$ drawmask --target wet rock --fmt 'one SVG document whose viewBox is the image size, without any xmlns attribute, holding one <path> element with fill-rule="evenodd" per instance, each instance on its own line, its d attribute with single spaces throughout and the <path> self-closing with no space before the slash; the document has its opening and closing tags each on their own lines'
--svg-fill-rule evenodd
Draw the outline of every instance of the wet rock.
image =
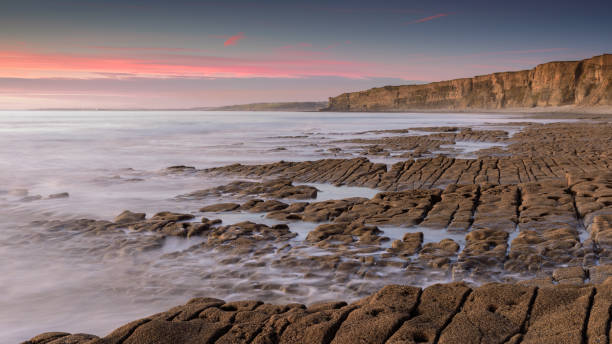
<svg viewBox="0 0 612 344">
<path fill-rule="evenodd" d="M 507 133 L 488 130 L 463 130 L 459 133 L 447 133 L 435 134 L 425 137 L 415 136 L 393 137 L 371 140 L 357 140 L 353 143 L 361 143 L 364 147 L 375 146 L 398 155 L 418 156 L 420 151 L 439 151 L 440 146 L 462 140 L 510 143 L 504 152 L 505 156 L 488 156 L 476 159 L 459 159 L 441 156 L 395 163 L 388 171 L 385 165 L 372 163 L 365 159 L 329 159 L 301 162 L 283 162 L 250 166 L 237 164 L 218 168 L 203 170 L 204 174 L 233 174 L 254 177 L 264 177 L 271 176 L 287 178 L 303 182 L 319 182 L 370 187 L 392 191 L 411 189 L 444 187 L 449 184 L 515 184 L 548 180 L 565 180 L 565 173 L 608 173 L 610 157 L 607 153 L 612 150 L 612 144 L 608 139 L 612 130 L 612 124 L 560 123 L 541 125 L 523 123 L 525 129 L 510 138 L 506 138 Z"/>
<path fill-rule="evenodd" d="M 196 172 L 196 171 L 195 167 L 189 166 L 179 165 L 175 165 L 177 166 L 171 166 L 166 168 L 165 171 L 167 173 L 191 173 Z"/>
<path fill-rule="evenodd" d="M 119 223 L 119 225 L 127 225 L 128 229 L 135 232 L 154 232 L 166 235 L 185 237 L 199 236 L 208 231 L 212 225 L 218 223 L 207 219 L 203 219 L 202 223 L 192 222 L 181 222 L 195 218 L 190 214 L 185 214 L 169 212 L 161 212 L 156 214 L 148 220 L 133 222 Z M 136 214 L 136 216 L 127 214 L 126 218 L 130 219 L 134 217 L 142 217 L 143 214 Z"/>
<path fill-rule="evenodd" d="M 266 225 L 253 223 L 248 221 L 226 226 L 213 227 L 208 234 L 208 241 L 206 245 L 221 249 L 222 248 L 244 250 L 251 252 L 256 248 L 256 244 L 262 242 L 282 242 L 293 238 L 298 235 L 290 231 L 288 226 L 283 224 L 276 225 L 271 227 Z"/>
<path fill-rule="evenodd" d="M 352 205 L 335 218 L 335 221 L 350 222 L 360 222 L 375 225 L 393 225 L 409 227 L 420 223 L 431 208 L 439 199 L 440 190 L 412 190 L 403 192 L 392 192 L 380 193 L 370 200 L 356 203 Z"/>
<path fill-rule="evenodd" d="M 492 229 L 510 232 L 514 231 L 518 222 L 517 211 L 519 196 L 517 185 L 504 185 L 502 186 L 490 184 L 482 184 L 481 188 L 478 206 L 475 213 L 472 228 L 477 229 Z"/>
<path fill-rule="evenodd" d="M 500 271 L 506 258 L 508 232 L 503 231 L 486 229 L 479 229 L 471 232 L 466 235 L 466 245 L 459 255 L 457 263 L 452 267 L 453 279 L 458 280 L 468 277 L 473 278 L 481 278 L 483 274 L 492 271 Z"/>
<path fill-rule="evenodd" d="M 478 185 L 464 185 L 450 184 L 441 195 L 441 201 L 435 204 L 421 225 L 425 227 L 440 229 L 446 228 L 450 231 L 465 231 L 470 227 L 477 200 L 479 196 L 480 190 Z"/>
<path fill-rule="evenodd" d="M 20 202 L 30 202 L 37 201 L 42 199 L 42 196 L 40 195 L 33 195 L 31 196 L 27 196 L 20 199 Z"/>
<path fill-rule="evenodd" d="M 296 202 L 291 204 L 283 210 L 269 212 L 266 217 L 283 221 L 298 220 L 302 220 L 303 216 L 298 213 L 302 213 L 308 205 L 310 203 L 304 202 Z"/>
<path fill-rule="evenodd" d="M 560 265 L 577 265 L 582 263 L 584 255 L 589 252 L 582 247 L 577 229 L 579 224 L 575 211 L 572 198 L 565 184 L 559 181 L 546 181 L 535 183 L 520 184 L 521 204 L 518 210 L 520 234 L 513 240 L 509 254 L 509 259 L 506 268 L 512 271 L 530 271 L 534 272 Z"/>
<path fill-rule="evenodd" d="M 306 202 L 294 202 L 296 203 L 291 203 L 288 207 L 284 209 L 284 211 L 292 213 L 297 213 L 302 212 L 306 209 L 305 208 L 310 204 Z"/>
<path fill-rule="evenodd" d="M 56 199 L 67 198 L 69 197 L 69 193 L 67 192 L 61 192 L 63 193 L 58 193 L 49 195 L 48 198 L 49 199 Z"/>
<path fill-rule="evenodd" d="M 274 212 L 270 212 L 265 216 L 268 218 L 277 220 L 281 221 L 285 221 L 302 220 L 302 215 L 293 213 L 286 211 L 272 211 Z"/>
<path fill-rule="evenodd" d="M 378 236 L 381 232 L 377 227 L 367 226 L 357 223 L 333 223 L 329 224 L 321 224 L 312 231 L 308 233 L 306 240 L 315 243 L 331 243 L 335 242 L 350 243 L 357 241 L 369 244 L 383 240 L 388 240 Z"/>
<path fill-rule="evenodd" d="M 240 205 L 235 203 L 218 203 L 220 204 L 215 204 L 203 207 L 198 211 L 202 212 L 225 212 L 232 211 L 237 209 L 241 206 Z"/>
<path fill-rule="evenodd" d="M 610 277 L 612 277 L 612 265 L 597 265 L 599 266 L 594 266 L 589 269 L 589 276 L 591 283 L 598 284 L 603 283 Z"/>
<path fill-rule="evenodd" d="M 179 213 L 169 212 L 165 211 L 167 212 L 161 212 L 154 215 L 151 219 L 151 221 L 181 221 L 190 220 L 194 218 L 195 218 L 195 216 L 191 214 L 185 214 Z"/>
<path fill-rule="evenodd" d="M 572 267 L 568 267 L 560 268 L 554 270 L 552 276 L 554 280 L 560 283 L 569 283 L 582 284 L 586 276 L 585 270 L 582 267 L 576 266 Z"/>
<path fill-rule="evenodd" d="M 420 250 L 423 239 L 423 232 L 418 232 L 416 233 L 406 233 L 401 241 L 399 240 L 395 240 L 387 251 L 398 255 L 402 257 L 407 258 L 416 254 Z"/>
<path fill-rule="evenodd" d="M 333 200 L 321 202 L 311 203 L 306 206 L 303 211 L 302 218 L 303 221 L 314 222 L 320 222 L 333 220 L 352 207 L 356 204 L 364 202 L 368 199 L 362 198 L 348 198 L 350 199 L 337 200 Z"/>
<path fill-rule="evenodd" d="M 385 172 L 386 172 L 386 165 L 382 164 L 375 164 L 362 157 L 356 159 L 325 159 L 316 161 L 296 162 L 287 162 L 283 161 L 265 165 L 246 165 L 236 164 L 223 167 L 202 170 L 202 173 L 216 175 L 235 174 L 250 177 L 261 177 L 272 176 L 292 179 L 293 180 L 308 183 L 323 182 L 332 183 L 340 185 L 364 185 Z"/>
<path fill-rule="evenodd" d="M 428 267 L 436 269 L 450 269 L 451 259 L 458 254 L 460 247 L 453 239 L 444 239 L 437 243 L 428 243 L 423 246 L 419 253 L 419 259 L 424 262 Z"/>
<path fill-rule="evenodd" d="M 120 224 L 132 223 L 141 221 L 145 220 L 147 214 L 143 213 L 134 213 L 128 210 L 125 210 L 125 211 L 118 215 L 114 220 L 115 223 Z"/>
<path fill-rule="evenodd" d="M 306 199 L 313 199 L 317 197 L 318 190 L 314 187 L 306 185 L 295 185 L 288 179 L 278 179 L 274 180 L 261 182 L 239 181 L 233 182 L 229 184 L 209 189 L 197 191 L 186 195 L 179 196 L 179 198 L 194 199 L 200 199 L 212 197 L 218 197 L 228 195 L 233 195 L 238 197 L 253 196 L 257 196 L 266 198 Z"/>
<path fill-rule="evenodd" d="M 279 201 L 273 200 L 266 200 L 266 201 L 258 199 L 254 199 L 247 202 L 240 206 L 239 210 L 244 210 L 249 212 L 258 213 L 275 211 L 282 210 L 288 207 L 288 204 Z"/>
</svg>

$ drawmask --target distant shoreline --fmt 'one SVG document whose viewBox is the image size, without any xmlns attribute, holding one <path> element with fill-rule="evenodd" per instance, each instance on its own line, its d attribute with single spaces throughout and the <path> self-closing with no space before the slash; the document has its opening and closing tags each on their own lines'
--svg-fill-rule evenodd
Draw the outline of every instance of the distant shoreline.
<svg viewBox="0 0 612 344">
<path fill-rule="evenodd" d="M 545 107 L 523 108 L 487 109 L 460 109 L 456 110 L 440 109 L 416 109 L 397 111 L 352 111 L 352 113 L 438 113 L 461 114 L 487 113 L 494 114 L 525 114 L 548 115 L 612 115 L 612 106 L 586 107 L 563 106 L 559 107 Z M 0 111 L 69 111 L 73 112 L 84 111 L 98 111 L 102 112 L 109 111 L 123 111 L 127 112 L 134 111 L 142 111 L 153 112 L 157 111 L 206 112 L 267 112 L 303 112 L 307 113 L 312 112 L 323 112 L 332 113 L 341 111 L 300 110 L 284 109 L 268 109 L 250 110 L 228 109 L 221 110 L 216 108 L 212 109 L 202 108 L 162 109 L 111 109 L 94 109 L 50 108 L 48 109 L 0 109 Z"/>
</svg>

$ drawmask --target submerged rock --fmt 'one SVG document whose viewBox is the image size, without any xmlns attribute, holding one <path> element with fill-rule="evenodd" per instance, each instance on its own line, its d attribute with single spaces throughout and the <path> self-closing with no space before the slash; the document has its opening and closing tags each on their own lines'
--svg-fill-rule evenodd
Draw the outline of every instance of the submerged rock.
<svg viewBox="0 0 612 344">
<path fill-rule="evenodd" d="M 317 197 L 318 190 L 314 187 L 305 185 L 293 185 L 290 179 L 278 179 L 262 182 L 238 181 L 214 188 L 194 192 L 184 195 L 178 196 L 179 199 L 200 199 L 230 195 L 239 197 L 254 196 L 283 199 L 282 198 L 303 200 L 304 199 L 313 199 Z"/>
</svg>

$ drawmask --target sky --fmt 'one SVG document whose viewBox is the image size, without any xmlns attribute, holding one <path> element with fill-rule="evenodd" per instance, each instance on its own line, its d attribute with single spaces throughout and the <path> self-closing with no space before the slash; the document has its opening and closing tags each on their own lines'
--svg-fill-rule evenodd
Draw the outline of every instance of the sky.
<svg viewBox="0 0 612 344">
<path fill-rule="evenodd" d="M 491 1 L 397 1 L 297 1 L 247 0 L 240 1 L 172 0 L 5 0 L 0 5 L 0 109 L 79 108 L 188 108 L 259 102 L 300 101 L 321 101 L 341 93 L 388 85 L 422 83 L 511 70 L 529 69 L 540 63 L 556 60 L 576 60 L 612 52 L 612 0 L 556 1 L 539 0 Z"/>
</svg>

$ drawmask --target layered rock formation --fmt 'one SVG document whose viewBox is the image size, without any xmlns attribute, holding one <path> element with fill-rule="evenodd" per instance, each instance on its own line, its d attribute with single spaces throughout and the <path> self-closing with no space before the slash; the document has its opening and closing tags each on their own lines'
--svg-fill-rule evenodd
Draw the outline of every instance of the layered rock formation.
<svg viewBox="0 0 612 344">
<path fill-rule="evenodd" d="M 530 70 L 497 73 L 486 75 L 419 85 L 386 86 L 359 92 L 347 93 L 329 99 L 329 106 L 324 110 L 331 111 L 401 111 L 439 109 L 446 110 L 522 108 L 564 106 L 568 105 L 586 107 L 612 105 L 612 54 L 606 54 L 579 61 L 552 62 L 539 65 Z"/>
<path fill-rule="evenodd" d="M 474 289 L 464 283 L 435 284 L 425 289 L 398 285 L 389 285 L 369 296 L 351 304 L 333 301 L 306 306 L 299 304 L 277 305 L 254 301 L 227 302 L 212 298 L 195 298 L 184 305 L 175 307 L 167 311 L 128 323 L 102 338 L 91 335 L 50 332 L 36 336 L 22 344 L 77 344 L 224 343 L 259 343 L 264 344 L 287 343 L 368 343 L 372 344 L 397 343 L 608 343 L 610 335 L 610 311 L 612 304 L 612 284 L 589 285 L 515 284 L 488 284 Z"/>
</svg>

